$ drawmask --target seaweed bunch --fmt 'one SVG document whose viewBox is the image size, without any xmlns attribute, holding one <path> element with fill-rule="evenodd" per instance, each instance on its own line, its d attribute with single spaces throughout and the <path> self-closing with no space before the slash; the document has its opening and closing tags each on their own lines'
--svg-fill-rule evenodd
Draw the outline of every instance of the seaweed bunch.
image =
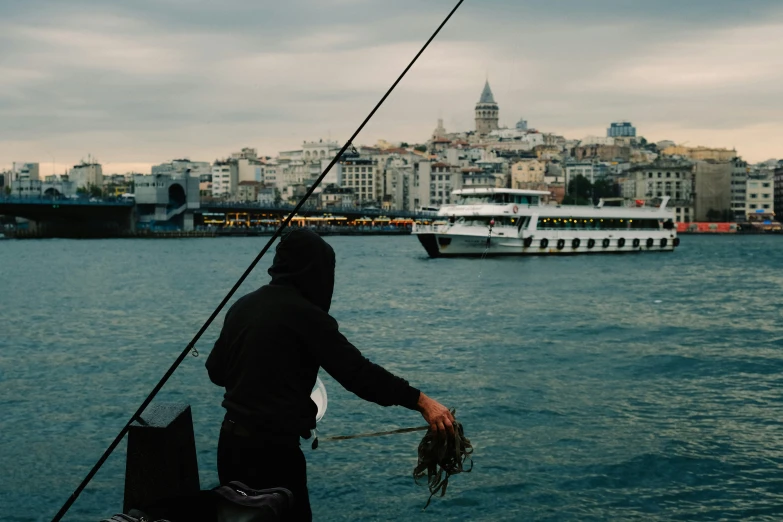
<svg viewBox="0 0 783 522">
<path fill-rule="evenodd" d="M 441 434 L 428 430 L 418 447 L 418 462 L 413 471 L 414 481 L 419 485 L 419 479 L 427 475 L 427 483 L 430 495 L 423 509 L 428 507 L 433 496 L 440 491 L 441 498 L 445 495 L 449 479 L 453 475 L 463 472 L 470 472 L 473 466 L 473 462 L 470 456 L 474 451 L 470 441 L 465 437 L 462 424 L 455 420 L 453 424 L 454 428 L 454 434 Z M 466 461 L 470 461 L 468 469 L 465 466 Z"/>
</svg>

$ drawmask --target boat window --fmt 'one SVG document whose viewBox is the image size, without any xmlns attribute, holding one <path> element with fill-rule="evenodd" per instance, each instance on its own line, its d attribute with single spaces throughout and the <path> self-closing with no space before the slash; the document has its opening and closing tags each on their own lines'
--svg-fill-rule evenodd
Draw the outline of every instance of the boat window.
<svg viewBox="0 0 783 522">
<path fill-rule="evenodd" d="M 512 203 L 522 205 L 539 205 L 539 196 L 535 196 L 519 194 L 499 193 L 487 194 L 477 195 L 475 194 L 461 195 L 457 201 L 457 204 L 462 205 L 497 204 L 510 204 Z"/>
<path fill-rule="evenodd" d="M 502 226 L 511 226 L 516 227 L 517 225 L 518 218 L 509 216 L 500 216 L 494 218 L 495 222 L 495 227 Z"/>
<path fill-rule="evenodd" d="M 652 219 L 603 218 L 545 217 L 547 218 L 539 218 L 537 229 L 544 229 L 567 230 L 604 230 L 633 229 L 656 230 L 660 228 L 660 220 Z"/>
<path fill-rule="evenodd" d="M 487 195 L 461 195 L 458 201 L 458 205 L 473 205 L 484 204 L 492 202 L 491 196 Z"/>
<path fill-rule="evenodd" d="M 464 219 L 464 226 L 479 226 L 484 227 L 489 226 L 490 217 L 481 216 L 466 216 Z"/>
</svg>

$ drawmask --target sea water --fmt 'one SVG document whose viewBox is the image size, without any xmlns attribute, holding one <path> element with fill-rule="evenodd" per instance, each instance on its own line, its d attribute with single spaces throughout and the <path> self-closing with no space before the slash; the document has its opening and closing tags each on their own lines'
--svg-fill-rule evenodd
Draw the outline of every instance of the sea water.
<svg viewBox="0 0 783 522">
<path fill-rule="evenodd" d="M 346 336 L 367 356 L 455 410 L 475 448 L 473 472 L 452 477 L 447 494 L 422 511 L 429 492 L 411 479 L 421 433 L 321 443 L 315 452 L 304 442 L 314 520 L 778 520 L 783 518 L 783 327 L 781 320 L 783 238 L 765 236 L 684 237 L 676 253 L 548 258 L 429 259 L 414 237 L 328 237 L 338 256 L 333 312 Z M 263 245 L 267 238 L 217 238 L 176 240 L 0 241 L 0 519 L 7 521 L 49 521 Z M 222 313 L 198 344 L 199 358 L 187 357 L 156 400 L 188 403 L 192 406 L 202 489 L 217 485 L 215 455 L 221 416 L 221 390 L 210 383 L 203 365 L 222 324 Z M 321 371 L 329 396 L 328 412 L 318 427 L 322 438 L 422 425 L 420 414 L 397 407 L 383 408 L 356 398 Z M 123 442 L 78 499 L 64 520 L 95 521 L 121 511 L 125 454 Z M 271 251 L 243 286 L 239 295 L 267 282 Z"/>
</svg>

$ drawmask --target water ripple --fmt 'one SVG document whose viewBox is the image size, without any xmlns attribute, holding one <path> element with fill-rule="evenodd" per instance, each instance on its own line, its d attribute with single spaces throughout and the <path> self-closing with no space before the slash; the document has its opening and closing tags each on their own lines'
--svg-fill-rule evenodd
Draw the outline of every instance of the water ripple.
<svg viewBox="0 0 783 522">
<path fill-rule="evenodd" d="M 453 478 L 447 495 L 422 512 L 427 490 L 412 483 L 419 434 L 322 444 L 316 452 L 306 450 L 312 499 L 317 520 L 711 520 L 780 520 L 783 516 L 783 398 L 779 392 L 783 368 L 783 325 L 778 299 L 783 286 L 779 237 L 687 237 L 676 254 L 555 259 L 428 259 L 414 238 L 329 238 L 339 257 L 333 312 L 348 337 L 370 357 L 456 409 L 476 449 L 474 472 Z M 250 238 L 158 241 L 8 241 L 0 244 L 2 333 L 0 340 L 0 510 L 5 521 L 49 520 L 252 258 L 263 241 Z M 216 485 L 215 454 L 221 394 L 207 379 L 202 358 L 186 360 L 161 393 L 159 401 L 185 401 L 192 404 L 202 488 Z M 380 408 L 359 400 L 325 376 L 331 405 L 320 429 L 325 436 L 420 425 L 419 415 L 397 408 Z M 97 520 L 120 510 L 125 457 L 121 450 L 111 457 L 73 507 L 66 520 Z M 239 293 L 266 282 L 266 258 Z M 197 347 L 205 356 L 219 329 L 212 326 Z"/>
</svg>

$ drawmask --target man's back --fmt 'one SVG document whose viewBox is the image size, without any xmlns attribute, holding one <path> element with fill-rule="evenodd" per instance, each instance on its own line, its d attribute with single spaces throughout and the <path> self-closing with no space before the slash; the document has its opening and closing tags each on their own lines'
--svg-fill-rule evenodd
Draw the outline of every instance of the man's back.
<svg viewBox="0 0 783 522">
<path fill-rule="evenodd" d="M 407 381 L 370 362 L 339 331 L 337 322 L 329 315 L 334 281 L 335 258 L 333 249 L 317 234 L 305 229 L 295 229 L 282 237 L 269 273 L 272 279 L 269 284 L 239 299 L 227 313 L 221 334 L 206 363 L 210 378 L 216 384 L 226 388 L 223 404 L 227 411 L 218 445 L 218 471 L 221 482 L 240 480 L 255 488 L 285 487 L 295 495 L 296 520 L 307 520 L 311 518 L 306 478 L 306 464 L 297 438 L 315 427 L 316 405 L 309 399 L 319 368 L 323 368 L 346 389 L 364 399 L 385 406 L 400 405 L 419 412 L 435 431 L 451 428 L 453 417 L 445 407 L 409 385 Z"/>
<path fill-rule="evenodd" d="M 291 287 L 267 285 L 241 298 L 229 310 L 220 336 L 207 363 L 211 381 L 226 388 L 223 404 L 228 412 L 269 434 L 299 435 L 314 427 L 315 405 L 309 398 L 319 367 L 312 352 L 317 338 L 312 337 L 316 331 L 326 335 L 332 321 L 328 314 L 312 304 Z"/>
</svg>

